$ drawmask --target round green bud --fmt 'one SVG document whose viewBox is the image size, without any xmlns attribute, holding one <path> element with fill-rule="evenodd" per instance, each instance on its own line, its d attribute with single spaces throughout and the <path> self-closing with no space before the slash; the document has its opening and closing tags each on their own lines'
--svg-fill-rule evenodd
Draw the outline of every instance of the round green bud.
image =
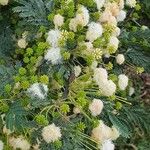
<svg viewBox="0 0 150 150">
<path fill-rule="evenodd" d="M 31 48 L 27 48 L 26 53 L 29 57 L 30 56 L 33 54 L 33 49 Z"/>
<path fill-rule="evenodd" d="M 40 82 L 46 84 L 50 83 L 49 82 L 49 77 L 47 75 L 44 75 L 40 76 Z"/>
<path fill-rule="evenodd" d="M 116 106 L 115 106 L 117 110 L 120 110 L 122 107 L 122 103 L 118 102 L 116 102 Z"/>
<path fill-rule="evenodd" d="M 22 79 L 18 76 L 14 76 L 15 83 L 16 82 L 18 82 Z"/>
<path fill-rule="evenodd" d="M 62 142 L 59 140 L 58 140 L 54 142 L 54 145 L 56 150 L 61 148 L 62 146 Z"/>
<path fill-rule="evenodd" d="M 20 69 L 19 67 L 19 74 L 21 75 L 25 75 L 26 73 L 27 72 L 25 68 L 21 67 Z"/>
<path fill-rule="evenodd" d="M 70 53 L 68 52 L 64 52 L 62 55 L 64 60 L 69 60 L 70 58 Z"/>
<path fill-rule="evenodd" d="M 60 107 L 60 111 L 65 114 L 67 114 L 70 110 L 70 108 L 68 104 L 62 104 Z"/>
<path fill-rule="evenodd" d="M 23 63 L 28 63 L 30 61 L 28 57 L 24 57 L 23 61 L 25 62 Z"/>
<path fill-rule="evenodd" d="M 86 126 L 83 122 L 79 122 L 79 124 L 78 122 L 76 126 L 77 130 L 84 131 L 86 127 Z"/>
<path fill-rule="evenodd" d="M 25 91 L 28 87 L 29 89 L 30 84 L 29 81 L 22 81 L 21 84 L 21 86 Z"/>
<path fill-rule="evenodd" d="M 49 122 L 44 115 L 36 115 L 35 120 L 39 125 L 43 125 L 44 126 L 48 125 Z"/>
</svg>

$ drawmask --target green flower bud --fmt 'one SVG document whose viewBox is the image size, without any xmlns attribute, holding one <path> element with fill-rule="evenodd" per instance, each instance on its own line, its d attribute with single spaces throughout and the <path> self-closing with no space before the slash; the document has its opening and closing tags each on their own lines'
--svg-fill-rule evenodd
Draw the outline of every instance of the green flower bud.
<svg viewBox="0 0 150 150">
<path fill-rule="evenodd" d="M 33 49 L 31 48 L 27 48 L 26 53 L 29 57 L 30 56 L 33 54 Z"/>
<path fill-rule="evenodd" d="M 8 85 L 5 85 L 5 90 L 8 94 L 10 92 L 12 88 L 10 84 L 6 84 Z"/>
<path fill-rule="evenodd" d="M 76 126 L 77 130 L 82 131 L 84 131 L 86 127 L 86 126 L 83 122 L 79 122 L 79 124 L 78 122 Z"/>
<path fill-rule="evenodd" d="M 70 58 L 70 53 L 68 52 L 64 52 L 62 55 L 64 60 L 69 60 Z"/>
<path fill-rule="evenodd" d="M 70 108 L 68 104 L 62 104 L 60 107 L 60 111 L 65 114 L 67 114 L 70 110 Z"/>
<path fill-rule="evenodd" d="M 122 103 L 118 102 L 116 102 L 116 106 L 115 106 L 117 110 L 120 110 L 122 107 Z"/>
<path fill-rule="evenodd" d="M 28 57 L 24 57 L 23 61 L 25 62 L 23 63 L 28 63 L 30 61 Z"/>
<path fill-rule="evenodd" d="M 49 122 L 44 115 L 36 115 L 35 119 L 38 124 L 41 125 L 45 126 L 49 124 Z"/>
<path fill-rule="evenodd" d="M 40 82 L 46 84 L 50 83 L 49 82 L 49 79 L 47 75 L 42 75 L 40 78 Z"/>
<path fill-rule="evenodd" d="M 27 81 L 22 81 L 21 84 L 21 86 L 25 91 L 28 87 L 29 89 L 30 83 Z"/>
<path fill-rule="evenodd" d="M 20 69 L 19 67 L 19 74 L 21 75 L 25 75 L 26 73 L 27 72 L 25 68 L 21 67 Z"/>
</svg>

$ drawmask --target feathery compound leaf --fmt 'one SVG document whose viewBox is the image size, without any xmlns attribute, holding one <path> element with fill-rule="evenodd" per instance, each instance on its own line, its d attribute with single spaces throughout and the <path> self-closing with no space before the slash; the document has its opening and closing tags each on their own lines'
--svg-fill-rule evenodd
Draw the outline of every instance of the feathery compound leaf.
<svg viewBox="0 0 150 150">
<path fill-rule="evenodd" d="M 47 10 L 45 2 L 42 0 L 14 0 L 20 4 L 21 5 L 14 8 L 13 7 L 13 11 L 19 13 L 19 16 L 25 20 L 25 22 L 30 23 L 33 25 L 44 25 L 48 24 L 47 19 L 47 13 L 46 9 Z M 48 4 L 49 8 L 49 10 L 52 5 L 51 3 L 50 7 Z"/>
</svg>

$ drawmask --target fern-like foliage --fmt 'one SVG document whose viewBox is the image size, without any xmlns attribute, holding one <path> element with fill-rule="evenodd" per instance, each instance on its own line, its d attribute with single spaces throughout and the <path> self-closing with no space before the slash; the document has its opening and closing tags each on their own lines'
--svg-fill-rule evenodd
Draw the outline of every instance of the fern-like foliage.
<svg viewBox="0 0 150 150">
<path fill-rule="evenodd" d="M 133 64 L 139 66 L 144 67 L 147 72 L 149 72 L 150 64 L 150 56 L 149 52 L 150 48 L 150 29 L 143 30 L 139 29 L 140 30 L 130 32 L 124 31 L 120 38 L 122 45 L 121 49 L 123 50 L 126 56 L 128 62 L 133 63 Z"/>
<path fill-rule="evenodd" d="M 52 1 L 49 1 L 47 4 L 45 0 L 14 0 L 20 5 L 15 7 L 14 6 L 13 11 L 19 13 L 19 15 L 26 23 L 34 25 L 46 25 L 48 24 L 47 17 L 48 14 L 52 8 L 53 4 Z"/>
</svg>

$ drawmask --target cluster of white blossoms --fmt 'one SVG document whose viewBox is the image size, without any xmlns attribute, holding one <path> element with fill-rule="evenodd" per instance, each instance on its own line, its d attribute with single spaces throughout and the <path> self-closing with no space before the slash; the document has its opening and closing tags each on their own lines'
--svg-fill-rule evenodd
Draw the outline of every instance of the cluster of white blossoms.
<svg viewBox="0 0 150 150">
<path fill-rule="evenodd" d="M 91 137 L 96 141 L 100 144 L 98 145 L 102 145 L 103 148 L 104 144 L 106 147 L 105 143 L 107 140 L 112 141 L 112 140 L 116 140 L 119 136 L 120 135 L 118 130 L 114 127 L 111 128 L 104 124 L 103 121 L 100 121 L 98 126 L 92 130 L 92 132 Z M 102 150 L 104 149 L 105 150 L 104 147 Z"/>
<path fill-rule="evenodd" d="M 106 69 L 102 68 L 96 68 L 94 71 L 94 80 L 99 87 L 100 91 L 101 91 L 102 95 L 107 96 L 111 96 L 115 93 L 116 89 L 116 85 L 115 84 L 112 80 L 108 80 L 108 74 Z"/>
<path fill-rule="evenodd" d="M 54 142 L 60 139 L 62 135 L 61 136 L 61 131 L 59 127 L 57 127 L 54 123 L 52 124 L 47 126 L 43 128 L 42 132 L 42 136 L 43 138 L 47 143 Z"/>
<path fill-rule="evenodd" d="M 37 97 L 41 99 L 44 99 L 46 97 L 48 90 L 48 89 L 47 85 L 39 83 L 35 83 L 33 84 L 28 88 L 27 93 L 33 97 Z"/>
<path fill-rule="evenodd" d="M 78 65 L 79 66 L 75 66 L 74 69 L 75 77 L 78 77 L 80 75 L 81 71 L 82 71 L 80 66 Z"/>
<path fill-rule="evenodd" d="M 51 61 L 52 64 L 56 64 L 60 63 L 62 58 L 61 54 L 61 50 L 59 46 L 57 45 L 59 45 L 59 41 L 61 34 L 61 32 L 57 29 L 53 30 L 50 30 L 48 33 L 47 41 L 50 45 L 50 47 L 47 52 L 45 56 L 45 59 L 49 61 Z"/>
<path fill-rule="evenodd" d="M 3 150 L 4 144 L 0 139 L 0 150 Z"/>
<path fill-rule="evenodd" d="M 31 145 L 30 144 L 23 136 L 20 136 L 16 138 L 14 137 L 10 137 L 9 139 L 9 143 L 11 147 L 15 150 L 17 149 L 26 150 L 30 150 Z"/>
<path fill-rule="evenodd" d="M 9 1 L 10 0 L 0 0 L 0 5 L 7 5 Z"/>
</svg>

